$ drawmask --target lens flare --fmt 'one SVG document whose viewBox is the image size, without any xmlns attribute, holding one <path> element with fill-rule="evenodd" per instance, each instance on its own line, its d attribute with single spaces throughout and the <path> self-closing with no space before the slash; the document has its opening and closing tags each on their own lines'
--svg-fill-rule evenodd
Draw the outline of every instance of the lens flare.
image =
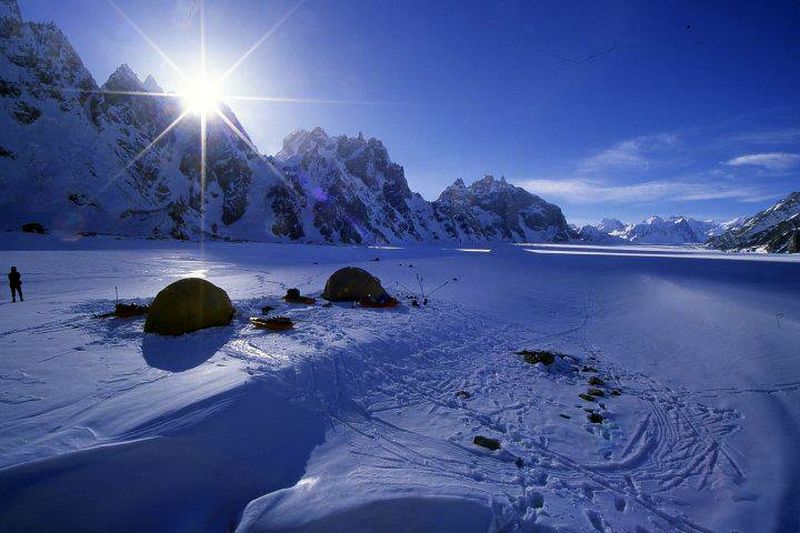
<svg viewBox="0 0 800 533">
<path fill-rule="evenodd" d="M 222 93 L 218 85 L 211 79 L 207 77 L 202 77 L 188 84 L 181 93 L 185 108 L 193 113 L 197 115 L 204 115 L 215 114 L 219 107 L 220 102 L 222 98 Z"/>
</svg>

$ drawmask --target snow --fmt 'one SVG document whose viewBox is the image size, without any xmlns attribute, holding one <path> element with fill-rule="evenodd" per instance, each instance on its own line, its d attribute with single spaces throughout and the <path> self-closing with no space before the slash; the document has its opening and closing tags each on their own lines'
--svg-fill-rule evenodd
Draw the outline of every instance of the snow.
<svg viewBox="0 0 800 533">
<path fill-rule="evenodd" d="M 480 249 L 425 246 L 360 248 L 274 243 L 190 243 L 99 238 L 74 240 L 7 233 L 0 237 L 0 263 L 20 267 L 27 301 L 0 305 L 0 530 L 276 531 L 300 528 L 307 531 L 595 531 L 792 531 L 800 528 L 800 461 L 795 451 L 800 440 L 800 301 L 799 257 L 758 254 L 739 255 L 661 246 L 497 245 Z M 116 286 L 122 299 L 145 302 L 170 281 L 189 275 L 203 276 L 229 292 L 239 312 L 231 325 L 176 338 L 144 337 L 141 320 L 94 319 L 113 305 Z M 347 264 L 373 271 L 405 304 L 393 310 L 360 309 L 349 304 L 296 306 L 278 300 L 290 286 L 317 297 L 330 273 Z M 269 303 L 298 322 L 292 333 L 272 334 L 250 328 L 247 319 Z M 551 366 L 527 364 L 515 351 L 544 348 L 568 355 Z M 409 306 L 404 287 L 417 288 L 417 275 L 428 292 L 447 281 L 421 309 Z M 591 376 L 602 377 L 606 396 L 590 403 L 579 398 Z M 476 435 L 500 439 L 502 449 L 492 452 L 471 443 Z M 603 413 L 603 424 L 588 422 L 586 408 Z"/>
</svg>

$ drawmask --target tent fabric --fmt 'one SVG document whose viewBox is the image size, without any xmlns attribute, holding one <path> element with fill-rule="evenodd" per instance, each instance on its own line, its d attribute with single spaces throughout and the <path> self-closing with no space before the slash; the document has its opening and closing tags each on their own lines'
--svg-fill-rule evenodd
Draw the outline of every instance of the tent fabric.
<svg viewBox="0 0 800 533">
<path fill-rule="evenodd" d="M 323 294 L 323 298 L 330 301 L 360 301 L 364 299 L 377 299 L 382 297 L 387 294 L 379 279 L 363 269 L 355 267 L 345 267 L 333 273 L 327 281 Z"/>
<path fill-rule="evenodd" d="M 164 335 L 179 335 L 205 328 L 225 325 L 229 324 L 234 314 L 234 309 L 228 294 L 222 289 L 204 279 L 196 278 L 186 278 L 172 283 L 159 292 L 151 305 L 144 328 L 146 333 L 156 333 Z"/>
</svg>

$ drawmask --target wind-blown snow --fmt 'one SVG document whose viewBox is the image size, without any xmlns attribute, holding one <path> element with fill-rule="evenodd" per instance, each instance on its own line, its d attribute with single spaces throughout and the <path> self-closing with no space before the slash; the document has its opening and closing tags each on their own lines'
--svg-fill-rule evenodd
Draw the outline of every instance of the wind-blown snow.
<svg viewBox="0 0 800 533">
<path fill-rule="evenodd" d="M 65 243 L 50 237 L 6 235 L 0 263 L 17 265 L 23 274 L 26 303 L 0 304 L 0 530 L 209 530 L 405 531 L 409 530 L 500 531 L 520 529 L 731 531 L 798 530 L 800 364 L 799 264 L 787 255 L 783 262 L 714 260 L 730 254 L 680 252 L 667 259 L 663 248 L 617 247 L 606 255 L 571 255 L 576 247 L 495 245 L 488 254 L 428 247 L 379 249 L 280 244 L 210 244 L 94 239 Z M 203 276 L 228 290 L 239 312 L 232 325 L 169 339 L 142 335 L 142 321 L 92 318 L 113 305 L 115 285 L 125 300 L 146 301 L 169 282 L 187 275 Z M 391 291 L 403 296 L 420 274 L 427 292 L 446 281 L 425 306 L 372 311 L 345 305 L 290 306 L 277 299 L 290 287 L 318 296 L 328 275 L 343 265 L 359 265 L 377 274 Z M 246 320 L 266 303 L 298 321 L 294 332 L 274 335 L 251 329 Z M 552 349 L 572 356 L 549 367 L 529 365 L 513 352 L 527 348 Z M 591 375 L 606 380 L 606 397 L 590 403 L 579 398 Z M 503 447 L 494 453 L 471 443 L 476 434 L 499 439 Z M 602 425 L 587 421 L 587 407 L 604 414 Z"/>
</svg>

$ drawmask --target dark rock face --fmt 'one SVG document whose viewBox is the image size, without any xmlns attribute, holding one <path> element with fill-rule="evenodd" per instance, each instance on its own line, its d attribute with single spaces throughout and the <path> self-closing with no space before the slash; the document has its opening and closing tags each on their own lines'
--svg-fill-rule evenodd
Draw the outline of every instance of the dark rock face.
<svg viewBox="0 0 800 533">
<path fill-rule="evenodd" d="M 22 225 L 22 231 L 28 233 L 43 234 L 41 235 L 47 234 L 47 232 L 43 225 L 37 222 L 31 222 Z"/>
<path fill-rule="evenodd" d="M 560 209 L 523 189 L 507 183 L 504 179 L 498 180 L 491 176 L 487 176 L 467 187 L 461 178 L 444 191 L 433 204 L 434 213 L 438 222 L 442 224 L 448 237 L 457 240 L 546 241 L 561 242 L 576 238 L 575 232 L 569 227 Z"/>
<path fill-rule="evenodd" d="M 283 237 L 287 237 L 293 240 L 297 240 L 302 239 L 305 235 L 301 218 L 300 210 L 297 204 L 297 200 L 295 195 L 288 185 L 282 184 L 278 184 L 271 188 L 266 195 L 266 201 L 275 214 L 275 218 L 271 230 L 274 235 Z"/>
<path fill-rule="evenodd" d="M 312 220 L 314 231 L 326 242 L 363 243 L 426 240 L 426 213 L 430 215 L 430 207 L 421 197 L 411 192 L 404 175 L 403 168 L 389 159 L 387 150 L 381 142 L 373 138 L 366 140 L 360 135 L 355 138 L 343 136 L 330 138 L 320 127 L 311 131 L 297 130 L 285 140 L 283 149 L 274 158 L 275 163 L 300 198 L 297 204 Z M 307 236 L 312 228 L 306 228 Z M 421 217 L 416 211 L 422 211 Z"/>
<path fill-rule="evenodd" d="M 764 251 L 772 253 L 798 253 L 800 249 L 799 243 L 800 239 L 800 191 L 790 194 L 785 198 L 771 207 L 757 214 L 730 228 L 723 233 L 710 239 L 707 244 L 710 247 L 728 251 Z"/>
</svg>

